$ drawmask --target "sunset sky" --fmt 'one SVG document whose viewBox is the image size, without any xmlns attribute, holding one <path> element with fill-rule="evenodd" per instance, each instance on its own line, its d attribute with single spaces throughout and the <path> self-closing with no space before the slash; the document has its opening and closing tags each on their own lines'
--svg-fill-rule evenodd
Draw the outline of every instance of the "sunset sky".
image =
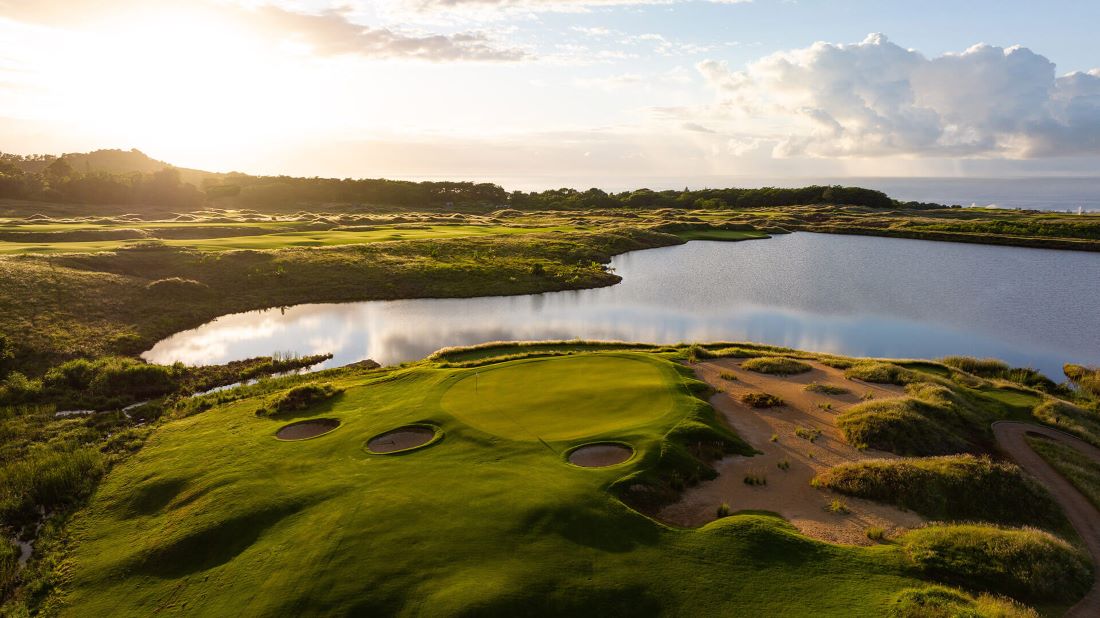
<svg viewBox="0 0 1100 618">
<path fill-rule="evenodd" d="M 608 0 L 179 0 L 0 0 L 0 151 L 20 153 L 84 151 L 99 148 L 135 148 L 183 167 L 297 175 L 547 179 L 547 184 L 622 183 L 646 177 L 1092 174 L 1100 161 L 1100 51 L 1095 38 L 1100 2 L 909 2 L 773 0 L 695 2 Z"/>
</svg>

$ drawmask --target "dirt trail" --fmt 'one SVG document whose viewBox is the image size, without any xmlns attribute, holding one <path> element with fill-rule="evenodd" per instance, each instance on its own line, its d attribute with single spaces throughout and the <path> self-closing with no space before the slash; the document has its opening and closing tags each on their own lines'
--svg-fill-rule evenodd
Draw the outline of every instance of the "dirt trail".
<svg viewBox="0 0 1100 618">
<path fill-rule="evenodd" d="M 686 491 L 679 501 L 660 510 L 657 518 L 676 525 L 697 526 L 713 520 L 720 504 L 727 503 L 733 511 L 750 509 L 777 512 L 808 536 L 832 542 L 865 545 L 872 543 L 865 533 L 868 527 L 880 527 L 891 535 L 924 523 L 919 515 L 882 504 L 845 496 L 812 487 L 809 482 L 816 474 L 838 464 L 874 458 L 895 458 L 893 454 L 877 451 L 859 451 L 847 443 L 834 423 L 836 415 L 869 395 L 875 399 L 895 398 L 905 394 L 901 387 L 873 384 L 845 379 L 842 371 L 811 361 L 812 372 L 786 377 L 761 374 L 741 369 L 742 360 L 722 359 L 695 364 L 696 375 L 720 391 L 710 401 L 740 436 L 763 454 L 752 457 L 735 456 L 723 459 L 715 466 L 720 476 Z M 748 392 L 765 392 L 782 398 L 787 405 L 769 409 L 755 409 L 739 401 Z M 840 395 L 829 395 L 805 391 L 805 386 L 812 382 L 842 387 L 851 392 Z M 847 505 L 848 513 L 830 513 L 825 507 L 837 498 Z M 813 442 L 795 435 L 799 428 L 821 432 Z M 765 475 L 765 485 L 746 485 L 746 474 Z M 721 377 L 723 373 L 737 376 L 733 381 Z M 788 470 L 780 469 L 779 463 L 789 464 Z"/>
<path fill-rule="evenodd" d="M 1075 449 L 1100 464 L 1100 449 L 1082 440 L 1060 431 L 1028 423 L 1009 421 L 1003 421 L 992 424 L 993 431 L 1000 448 L 1025 470 L 1039 480 L 1050 492 L 1063 508 L 1069 520 L 1084 542 L 1096 566 L 1094 584 L 1088 594 L 1064 615 L 1068 618 L 1082 618 L 1100 615 L 1100 511 L 1066 479 L 1032 449 L 1024 439 L 1027 434 L 1037 434 L 1050 438 Z"/>
</svg>

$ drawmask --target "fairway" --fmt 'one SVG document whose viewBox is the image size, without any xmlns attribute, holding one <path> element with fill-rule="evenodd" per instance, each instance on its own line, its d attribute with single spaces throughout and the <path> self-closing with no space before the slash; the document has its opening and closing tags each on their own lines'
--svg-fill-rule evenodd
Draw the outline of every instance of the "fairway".
<svg viewBox="0 0 1100 618">
<path fill-rule="evenodd" d="M 557 358 L 528 360 L 470 370 L 446 391 L 441 402 L 443 409 L 470 425 L 488 433 L 517 440 L 569 440 L 596 436 L 631 428 L 660 419 L 672 409 L 673 399 L 667 370 L 640 355 L 582 355 Z"/>
</svg>

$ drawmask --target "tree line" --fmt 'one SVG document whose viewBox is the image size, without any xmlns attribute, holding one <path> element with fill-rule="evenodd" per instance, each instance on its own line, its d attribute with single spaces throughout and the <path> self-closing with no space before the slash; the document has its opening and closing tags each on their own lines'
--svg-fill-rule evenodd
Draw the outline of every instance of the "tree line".
<svg viewBox="0 0 1100 618">
<path fill-rule="evenodd" d="M 355 179 L 307 178 L 284 176 L 254 176 L 240 173 L 206 174 L 198 186 L 181 181 L 179 170 L 169 167 L 150 173 L 116 173 L 76 170 L 61 156 L 48 162 L 40 157 L 30 158 L 0 154 L 0 197 L 68 203 L 147 205 L 189 210 L 207 205 L 225 205 L 260 210 L 293 208 L 306 205 L 341 204 L 439 208 L 456 207 L 510 208 L 520 210 L 579 210 L 629 208 L 717 209 L 815 204 L 841 204 L 874 208 L 929 207 L 937 205 L 896 202 L 881 191 L 855 187 L 817 185 L 798 188 L 737 188 L 657 191 L 644 189 L 614 193 L 592 188 L 584 191 L 567 188 L 534 192 L 508 191 L 493 183 Z"/>
</svg>

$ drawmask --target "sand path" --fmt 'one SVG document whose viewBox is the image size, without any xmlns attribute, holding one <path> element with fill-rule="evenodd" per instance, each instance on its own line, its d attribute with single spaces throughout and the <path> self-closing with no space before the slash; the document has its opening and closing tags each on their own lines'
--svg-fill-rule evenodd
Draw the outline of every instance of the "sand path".
<svg viewBox="0 0 1100 618">
<path fill-rule="evenodd" d="M 1069 520 L 1084 542 L 1096 566 L 1094 584 L 1088 594 L 1065 614 L 1066 618 L 1091 617 L 1100 615 L 1100 511 L 1067 480 L 1029 446 L 1024 438 L 1028 434 L 1038 434 L 1055 440 L 1077 450 L 1094 461 L 1100 464 L 1100 449 L 1078 438 L 1057 430 L 1028 423 L 1009 421 L 1000 421 L 991 425 L 999 447 L 1019 465 L 1041 482 L 1061 505 Z"/>
<path fill-rule="evenodd" d="M 810 480 L 820 472 L 839 464 L 874 458 L 897 458 L 892 454 L 873 450 L 860 451 L 849 445 L 835 425 L 835 416 L 869 394 L 877 400 L 903 396 L 903 388 L 844 379 L 843 371 L 811 361 L 811 372 L 784 377 L 756 373 L 740 368 L 741 359 L 719 359 L 694 365 L 696 376 L 720 391 L 709 401 L 739 435 L 762 454 L 753 457 L 733 456 L 717 462 L 718 477 L 687 490 L 679 501 L 662 509 L 657 516 L 660 520 L 679 526 L 698 526 L 713 520 L 720 504 L 727 503 L 732 510 L 765 510 L 778 513 L 810 537 L 837 543 L 865 545 L 873 543 L 866 535 L 867 527 L 879 527 L 891 535 L 919 525 L 924 521 L 919 515 L 887 505 L 842 495 L 810 486 Z M 755 409 L 740 402 L 741 395 L 751 392 L 765 392 L 781 397 L 787 405 L 769 409 Z M 828 395 L 805 391 L 805 386 L 812 382 L 837 386 L 851 390 L 847 395 Z M 797 428 L 821 431 L 820 436 L 812 442 L 794 435 Z M 743 481 L 749 472 L 766 476 L 766 485 L 750 486 Z M 834 513 L 825 509 L 835 498 L 847 505 L 848 513 Z M 722 379 L 722 373 L 734 374 L 738 380 Z M 787 471 L 777 467 L 780 462 L 790 463 Z"/>
</svg>

